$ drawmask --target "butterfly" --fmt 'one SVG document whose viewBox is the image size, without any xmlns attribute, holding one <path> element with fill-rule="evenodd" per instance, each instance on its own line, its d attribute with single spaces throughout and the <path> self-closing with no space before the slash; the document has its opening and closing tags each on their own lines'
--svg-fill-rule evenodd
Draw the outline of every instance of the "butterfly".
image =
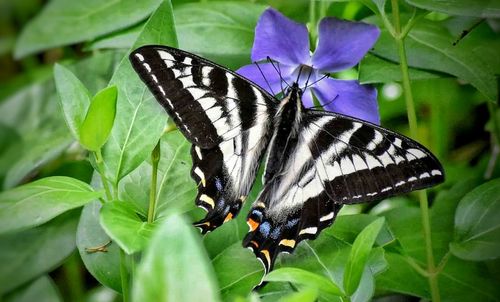
<svg viewBox="0 0 500 302">
<path fill-rule="evenodd" d="M 323 229 L 331 225 L 342 205 L 373 201 L 435 185 L 444 180 L 444 172 L 438 160 L 424 146 L 402 135 L 362 120 L 331 112 L 303 107 L 301 99 L 302 89 L 294 82 L 279 100 L 257 85 L 228 69 L 191 53 L 168 46 L 142 46 L 132 52 L 129 58 L 134 69 L 192 146 L 191 150 L 192 162 L 191 176 L 198 184 L 197 205 L 207 211 L 206 217 L 194 224 L 205 234 L 237 216 L 252 187 L 261 163 L 266 164 L 262 179 L 263 187 L 246 218 L 250 229 L 242 244 L 252 249 L 257 258 L 264 264 L 266 273 L 271 270 L 279 252 L 293 252 L 299 242 L 305 239 L 315 239 Z"/>
</svg>

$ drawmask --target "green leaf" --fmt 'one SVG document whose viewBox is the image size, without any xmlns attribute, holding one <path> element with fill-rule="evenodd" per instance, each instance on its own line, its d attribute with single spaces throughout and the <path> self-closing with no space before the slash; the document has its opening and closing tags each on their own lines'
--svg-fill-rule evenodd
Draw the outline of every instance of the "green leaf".
<svg viewBox="0 0 500 302">
<path fill-rule="evenodd" d="M 67 211 L 84 205 L 100 197 L 103 193 L 93 191 L 89 185 L 78 180 L 69 177 L 55 176 L 38 180 L 11 190 L 0 193 L 0 234 L 10 232 L 26 229 L 30 227 L 37 226 Z"/>
<path fill-rule="evenodd" d="M 212 264 L 215 271 L 223 300 L 230 301 L 236 296 L 240 295 L 244 296 L 251 292 L 254 287 L 260 283 L 264 274 L 264 268 L 251 251 L 242 247 L 241 242 L 238 242 L 231 245 L 214 257 L 212 259 Z"/>
<path fill-rule="evenodd" d="M 234 69 L 246 64 L 250 63 L 250 50 L 253 44 L 255 26 L 259 17 L 266 7 L 259 4 L 240 2 L 236 3 L 228 2 L 192 3 L 177 6 L 175 10 L 176 25 L 180 48 L 202 55 L 202 56 Z"/>
<path fill-rule="evenodd" d="M 477 17 L 484 18 L 500 18 L 500 1 L 482 0 L 471 1 L 469 0 L 449 0 L 443 1 L 421 0 L 405 0 L 410 4 L 420 8 L 432 11 L 436 11 L 451 15 L 456 15 Z"/>
<path fill-rule="evenodd" d="M 41 302 L 58 302 L 62 301 L 61 296 L 57 287 L 53 280 L 47 275 L 44 275 L 30 283 L 8 294 L 2 301 L 7 302 L 30 302 L 34 301 Z"/>
<path fill-rule="evenodd" d="M 160 2 L 159 0 L 148 0 L 139 2 L 132 0 L 119 0 L 112 2 L 103 2 L 99 0 L 88 0 L 84 3 L 61 0 L 51 0 L 38 15 L 25 26 L 18 39 L 15 47 L 14 56 L 18 58 L 47 49 L 59 46 L 67 45 L 91 39 L 134 24 L 144 19 L 157 7 Z"/>
<path fill-rule="evenodd" d="M 104 89 L 97 93 L 92 100 L 87 112 L 85 119 L 82 124 L 80 130 L 80 141 L 88 150 L 97 151 L 102 147 L 108 138 L 114 123 L 116 111 L 117 91 L 116 86 L 111 86 Z"/>
<path fill-rule="evenodd" d="M 79 131 L 80 133 L 80 128 L 84 121 L 88 106 L 89 106 L 91 97 L 89 92 L 82 82 L 67 68 L 59 64 L 55 64 L 54 69 L 54 78 L 59 96 L 58 100 L 68 127 L 73 136 L 76 140 L 80 140 Z"/>
<path fill-rule="evenodd" d="M 148 157 L 158 141 L 166 125 L 167 115 L 161 107 L 154 99 L 132 68 L 127 55 L 122 60 L 109 84 L 118 86 L 117 112 L 114 125 L 109 138 L 103 150 L 104 161 L 107 169 L 107 178 L 116 184 L 126 175 L 136 168 Z M 134 45 L 133 49 L 146 44 L 156 44 L 177 46 L 177 43 L 173 21 L 172 8 L 170 2 L 163 2 L 147 22 Z"/>
<path fill-rule="evenodd" d="M 113 241 L 117 243 L 127 254 L 131 254 L 142 251 L 149 241 L 153 231 L 154 226 L 144 221 L 137 215 L 135 207 L 130 202 L 118 201 L 104 203 L 101 212 L 101 225 L 103 228 Z"/>
<path fill-rule="evenodd" d="M 359 64 L 359 80 L 361 84 L 387 83 L 402 80 L 400 65 L 373 55 L 368 54 Z M 431 79 L 440 78 L 439 74 L 426 71 L 414 68 L 409 68 L 410 79 L 414 80 Z"/>
<path fill-rule="evenodd" d="M 463 198 L 458 205 L 455 217 L 455 232 L 454 241 L 449 245 L 454 255 L 466 260 L 481 261 L 500 257 L 500 221 L 498 218 L 500 211 L 500 179 L 496 179 L 488 182 L 474 189 Z"/>
<path fill-rule="evenodd" d="M 378 217 L 373 215 L 363 214 L 357 214 L 353 215 L 343 215 L 337 216 L 334 225 L 329 233 L 342 240 L 350 243 L 354 242 L 359 233 L 372 222 L 378 219 Z M 391 231 L 385 223 L 381 229 L 377 237 L 376 241 L 377 245 L 382 246 L 389 244 L 395 240 L 395 238 Z"/>
<path fill-rule="evenodd" d="M 306 289 L 304 289 L 299 291 L 295 293 L 290 294 L 280 299 L 278 302 L 313 302 L 317 301 L 318 297 L 318 293 L 317 290 L 310 288 Z"/>
<path fill-rule="evenodd" d="M 86 205 L 83 209 L 78 226 L 76 237 L 76 241 L 77 247 L 85 267 L 96 280 L 100 283 L 118 292 L 121 292 L 120 261 L 120 249 L 116 243 L 111 241 L 109 237 L 101 227 L 99 221 L 101 205 L 100 201 L 96 201 Z M 104 247 L 107 252 L 88 252 L 98 247 Z"/>
<path fill-rule="evenodd" d="M 0 235 L 0 262 L 2 266 L 0 277 L 0 296 L 19 286 L 43 274 L 51 271 L 61 264 L 65 258 L 69 256 L 75 249 L 75 232 L 78 219 L 77 212 L 71 211 L 42 226 L 28 230 L 11 234 Z"/>
<path fill-rule="evenodd" d="M 497 100 L 497 85 L 495 77 L 488 63 L 482 60 L 480 54 L 476 54 L 470 45 L 462 44 L 452 45 L 456 38 L 452 36 L 442 23 L 426 20 L 426 22 L 417 23 L 409 33 L 405 40 L 408 63 L 411 67 L 419 68 L 448 73 L 468 82 L 490 100 Z M 395 62 L 399 62 L 399 58 L 396 45 L 394 40 L 387 30 L 382 29 L 381 34 L 372 52 L 377 55 Z M 367 20 L 376 21 L 373 17 Z"/>
<path fill-rule="evenodd" d="M 151 242 L 146 251 L 141 263 L 138 267 L 132 293 L 133 301 L 220 301 L 219 297 L 215 277 L 206 254 L 204 251 L 200 236 L 192 226 L 180 216 L 173 215 L 164 222 L 155 233 Z M 196 290 L 193 290 L 193 285 L 196 285 Z"/>
<path fill-rule="evenodd" d="M 296 284 L 317 289 L 324 293 L 334 296 L 343 296 L 342 290 L 334 283 L 330 280 L 321 275 L 316 274 L 302 269 L 296 268 L 288 267 L 274 270 L 264 277 L 264 281 L 290 282 Z"/>
<path fill-rule="evenodd" d="M 85 46 L 85 50 L 88 51 L 102 49 L 129 49 L 136 40 L 142 29 L 145 23 L 139 23 L 139 24 L 125 29 L 117 32 L 114 32 L 98 39 Z"/>
<path fill-rule="evenodd" d="M 54 160 L 62 154 L 69 146 L 73 141 L 65 126 L 54 129 L 51 125 L 43 126 L 37 130 L 25 135 L 21 141 L 13 146 L 8 151 L 7 158 L 10 159 L 10 167 L 7 168 L 5 180 L 3 185 L 4 189 L 10 189 L 24 182 L 28 179 L 46 164 Z"/>
<path fill-rule="evenodd" d="M 384 218 L 379 218 L 367 226 L 357 237 L 353 244 L 346 266 L 344 274 L 344 289 L 347 295 L 352 295 L 357 289 L 359 284 L 372 247 L 384 223 Z"/>
</svg>

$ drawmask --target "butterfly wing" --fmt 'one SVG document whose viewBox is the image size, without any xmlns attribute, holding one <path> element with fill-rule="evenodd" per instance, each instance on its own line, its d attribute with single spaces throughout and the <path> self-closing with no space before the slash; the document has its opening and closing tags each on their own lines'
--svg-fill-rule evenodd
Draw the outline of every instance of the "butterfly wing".
<svg viewBox="0 0 500 302">
<path fill-rule="evenodd" d="M 252 248 L 257 257 L 264 263 L 267 271 L 271 270 L 276 256 L 281 251 L 292 252 L 300 240 L 316 238 L 322 230 L 332 224 L 342 205 L 346 204 L 371 201 L 432 186 L 444 180 L 443 169 L 437 160 L 425 147 L 410 139 L 394 132 L 360 120 L 329 112 L 308 110 L 304 113 L 301 123 L 300 136 L 294 150 L 289 153 L 278 174 L 266 183 L 247 220 L 250 230 L 244 241 L 244 245 Z"/>
<path fill-rule="evenodd" d="M 205 232 L 212 230 L 237 215 L 253 183 L 260 160 L 269 141 L 276 107 L 275 99 L 257 86 L 233 72 L 212 62 L 187 52 L 164 46 L 144 46 L 132 52 L 130 58 L 133 67 L 158 101 L 172 118 L 178 128 L 193 145 L 191 153 L 193 161 L 192 176 L 198 184 L 197 205 L 208 211 L 206 217 L 196 224 Z"/>
</svg>

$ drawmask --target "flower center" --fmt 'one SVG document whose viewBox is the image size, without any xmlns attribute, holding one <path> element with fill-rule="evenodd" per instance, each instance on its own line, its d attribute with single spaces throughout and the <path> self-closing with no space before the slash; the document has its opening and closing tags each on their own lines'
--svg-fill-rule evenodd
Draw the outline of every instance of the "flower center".
<svg viewBox="0 0 500 302">
<path fill-rule="evenodd" d="M 306 64 L 302 64 L 298 66 L 297 66 L 293 72 L 292 72 L 291 76 L 292 80 L 297 82 L 299 87 L 305 87 L 306 85 L 311 83 L 315 81 L 317 77 L 318 73 L 318 71 L 311 66 Z"/>
</svg>

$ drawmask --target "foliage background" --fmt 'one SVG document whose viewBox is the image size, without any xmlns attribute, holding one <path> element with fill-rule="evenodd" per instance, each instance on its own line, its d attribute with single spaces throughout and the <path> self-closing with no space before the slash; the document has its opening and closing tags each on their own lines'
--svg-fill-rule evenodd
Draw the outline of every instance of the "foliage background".
<svg viewBox="0 0 500 302">
<path fill-rule="evenodd" d="M 438 301 L 496 301 L 500 299 L 500 186 L 498 162 L 500 134 L 498 102 L 498 76 L 500 72 L 499 1 L 429 0 L 385 1 L 191 1 L 129 0 L 105 1 L 23 0 L 0 2 L 0 113 L 0 295 L 4 301 L 147 301 L 167 300 L 250 301 L 368 301 L 405 301 L 413 298 Z M 383 32 L 378 42 L 357 68 L 336 76 L 356 79 L 377 86 L 383 126 L 416 138 L 433 151 L 443 163 L 447 176 L 445 183 L 424 193 L 415 193 L 369 204 L 346 207 L 333 225 L 316 240 L 301 243 L 293 255 L 280 255 L 276 271 L 266 277 L 270 284 L 256 292 L 250 291 L 263 277 L 263 269 L 250 251 L 241 247 L 241 239 L 247 231 L 244 214 L 203 238 L 188 223 L 203 213 L 194 207 L 195 185 L 190 178 L 189 145 L 177 131 L 165 131 L 169 120 L 131 69 L 126 53 L 142 44 L 168 44 L 193 52 L 234 69 L 249 63 L 256 19 L 269 4 L 292 19 L 307 23 L 314 41 L 316 22 L 326 15 L 378 24 Z M 151 213 L 150 201 L 157 202 L 155 216 Z M 109 132 L 109 137 L 96 137 L 88 134 Z M 152 173 L 157 176 L 156 187 L 151 185 Z M 257 183 L 251 197 L 260 189 Z"/>
</svg>

